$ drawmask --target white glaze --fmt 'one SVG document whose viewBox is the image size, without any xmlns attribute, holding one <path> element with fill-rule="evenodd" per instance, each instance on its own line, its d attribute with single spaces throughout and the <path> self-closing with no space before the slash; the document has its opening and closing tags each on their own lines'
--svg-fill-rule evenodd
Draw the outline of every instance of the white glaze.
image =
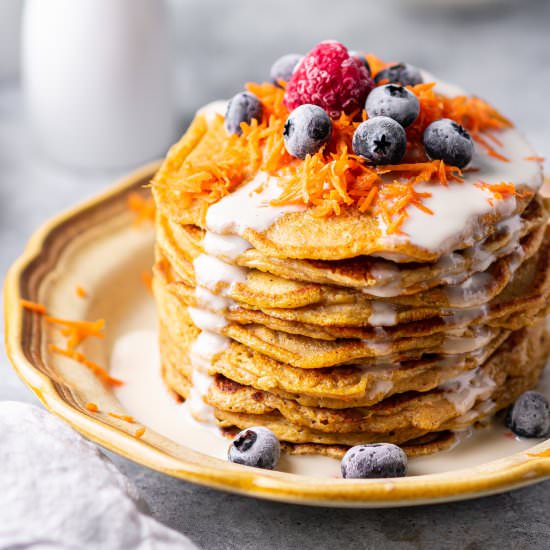
<svg viewBox="0 0 550 550">
<path fill-rule="evenodd" d="M 208 254 L 227 261 L 231 262 L 237 259 L 243 252 L 251 247 L 250 243 L 241 237 L 234 235 L 219 235 L 210 231 L 207 231 L 203 239 L 202 244 L 204 251 Z"/>
<path fill-rule="evenodd" d="M 202 107 L 196 114 L 204 116 L 207 123 L 209 124 L 213 122 L 218 115 L 224 117 L 227 109 L 227 101 L 223 100 L 218 100 L 210 103 Z"/>
<path fill-rule="evenodd" d="M 373 326 L 392 326 L 396 324 L 397 320 L 397 315 L 395 307 L 392 303 L 373 300 L 370 305 L 372 310 L 368 320 L 369 324 Z"/>
<path fill-rule="evenodd" d="M 207 228 L 214 233 L 221 234 L 233 233 L 242 236 L 246 229 L 252 229 L 261 232 L 266 230 L 283 214 L 292 212 L 303 211 L 305 207 L 293 205 L 273 206 L 269 203 L 278 197 L 281 191 L 276 179 L 263 172 L 259 172 L 254 178 L 217 202 L 209 207 L 206 217 Z"/>
<path fill-rule="evenodd" d="M 196 285 L 195 291 L 195 295 L 197 306 L 204 309 L 215 312 L 223 312 L 233 305 L 233 301 L 222 296 L 218 296 L 207 289 Z"/>
<path fill-rule="evenodd" d="M 210 290 L 215 291 L 219 283 L 225 283 L 229 286 L 238 282 L 246 282 L 247 270 L 243 268 L 232 265 L 207 254 L 200 254 L 193 262 L 196 284 Z"/>
<path fill-rule="evenodd" d="M 485 400 L 490 396 L 495 387 L 495 382 L 486 374 L 478 368 L 462 374 L 455 379 L 444 383 L 440 387 L 444 392 L 445 398 L 453 404 L 460 415 L 467 413 L 474 405 L 479 400 Z"/>
<path fill-rule="evenodd" d="M 227 324 L 225 317 L 219 314 L 208 311 L 200 308 L 188 307 L 187 310 L 195 326 L 204 331 L 219 333 Z"/>
</svg>

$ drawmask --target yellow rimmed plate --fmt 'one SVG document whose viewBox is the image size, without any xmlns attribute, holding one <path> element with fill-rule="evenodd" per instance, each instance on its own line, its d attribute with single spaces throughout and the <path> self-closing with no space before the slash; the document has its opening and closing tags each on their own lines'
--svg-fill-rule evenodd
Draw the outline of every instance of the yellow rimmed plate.
<svg viewBox="0 0 550 550">
<path fill-rule="evenodd" d="M 145 288 L 140 275 L 151 268 L 154 237 L 152 226 L 134 227 L 132 214 L 126 206 L 129 192 L 148 193 L 145 187 L 157 167 L 156 163 L 136 171 L 104 193 L 54 218 L 35 233 L 22 255 L 11 268 L 5 282 L 6 349 L 14 368 L 47 408 L 90 439 L 131 460 L 174 477 L 220 489 L 262 498 L 302 504 L 345 507 L 383 507 L 424 504 L 472 498 L 510 490 L 550 478 L 550 439 L 520 449 L 510 444 L 508 455 L 487 462 L 487 454 L 472 450 L 465 467 L 456 467 L 456 458 L 452 470 L 389 480 L 345 480 L 333 477 L 308 476 L 276 471 L 270 472 L 243 467 L 193 450 L 193 445 L 174 441 L 148 428 L 142 438 L 135 437 L 136 426 L 108 415 L 107 410 L 123 414 L 124 408 L 117 396 L 84 366 L 49 352 L 47 344 L 64 342 L 57 328 L 43 320 L 41 316 L 20 307 L 21 298 L 44 304 L 51 313 L 65 318 L 93 320 L 100 317 L 107 319 L 106 340 L 88 339 L 84 346 L 85 355 L 100 365 L 108 365 L 113 344 L 122 335 L 140 327 L 144 317 L 152 325 L 152 307 L 144 305 Z M 90 402 L 100 404 L 100 413 L 90 412 L 85 406 Z M 78 296 L 77 287 L 83 287 L 88 297 Z"/>
</svg>

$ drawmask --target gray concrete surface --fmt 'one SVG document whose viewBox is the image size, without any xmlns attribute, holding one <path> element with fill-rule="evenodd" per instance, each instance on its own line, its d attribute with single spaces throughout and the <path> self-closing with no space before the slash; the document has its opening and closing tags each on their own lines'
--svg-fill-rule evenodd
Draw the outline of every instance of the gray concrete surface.
<svg viewBox="0 0 550 550">
<path fill-rule="evenodd" d="M 550 110 L 547 106 L 550 88 L 550 3 L 540 1 L 484 0 L 486 6 L 473 9 L 418 8 L 429 0 L 416 0 L 405 7 L 396 1 L 324 0 L 266 2 L 210 0 L 171 0 L 178 96 L 182 127 L 197 107 L 213 99 L 228 96 L 239 90 L 243 81 L 264 78 L 274 57 L 289 51 L 305 51 L 317 41 L 331 37 L 342 40 L 352 48 L 375 51 L 385 58 L 414 62 L 489 99 L 523 128 L 542 154 L 550 158 Z M 137 483 L 157 519 L 182 532 L 203 548 L 226 549 L 281 549 L 360 548 L 435 549 L 550 548 L 550 481 L 508 494 L 468 502 L 417 508 L 373 511 L 319 509 L 257 501 L 195 486 L 153 472 L 114 456 L 117 465 Z M 24 121 L 18 83 L 0 83 L 0 273 L 4 273 L 34 229 L 56 212 L 101 190 L 121 174 L 76 172 L 52 164 L 33 149 Z M 0 359 L 0 398 L 36 402 L 32 394 L 19 381 L 3 355 Z"/>
</svg>

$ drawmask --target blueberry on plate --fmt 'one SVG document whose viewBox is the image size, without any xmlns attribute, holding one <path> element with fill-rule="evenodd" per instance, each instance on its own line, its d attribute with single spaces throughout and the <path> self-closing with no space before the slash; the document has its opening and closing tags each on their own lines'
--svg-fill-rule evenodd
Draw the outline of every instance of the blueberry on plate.
<svg viewBox="0 0 550 550">
<path fill-rule="evenodd" d="M 284 55 L 276 60 L 273 64 L 270 70 L 270 79 L 273 84 L 278 85 L 280 81 L 288 82 L 290 79 L 298 63 L 302 60 L 303 56 L 299 54 L 292 53 Z"/>
<path fill-rule="evenodd" d="M 367 59 L 364 54 L 358 51 L 354 50 L 349 50 L 349 56 L 357 59 L 362 63 L 363 63 L 369 75 L 371 75 L 371 70 L 370 65 Z"/>
<path fill-rule="evenodd" d="M 550 404 L 548 399 L 540 393 L 535 391 L 527 391 L 520 396 L 513 405 L 509 408 L 506 419 L 506 425 L 517 435 L 532 438 L 545 437 L 550 435 Z"/>
<path fill-rule="evenodd" d="M 325 110 L 318 106 L 310 104 L 305 104 L 298 107 L 291 112 L 285 123 L 283 134 L 286 149 L 292 156 L 303 159 L 309 154 L 313 155 L 325 144 L 330 140 L 332 133 L 332 122 Z"/>
<path fill-rule="evenodd" d="M 442 160 L 447 164 L 463 168 L 471 161 L 474 149 L 474 143 L 469 133 L 460 125 L 456 122 L 450 119 L 440 119 L 428 125 L 423 134 L 423 143 L 427 156 L 431 159 L 438 159 Z"/>
<path fill-rule="evenodd" d="M 367 98 L 365 108 L 367 113 L 370 118 L 377 116 L 387 116 L 397 121 L 404 127 L 411 125 L 417 118 L 420 112 L 420 105 L 417 97 L 409 90 L 401 85 L 393 84 L 388 84 L 373 89 Z"/>
<path fill-rule="evenodd" d="M 263 427 L 251 427 L 240 432 L 233 440 L 228 451 L 228 458 L 231 462 L 244 465 L 271 470 L 275 468 L 280 458 L 280 445 L 279 441 L 273 432 L 267 428 Z"/>
<path fill-rule="evenodd" d="M 411 85 L 411 86 L 419 84 L 423 82 L 423 79 L 419 69 L 412 65 L 404 63 L 399 63 L 383 69 L 377 73 L 374 79 L 376 84 L 379 84 L 383 82 L 398 83 L 404 86 Z"/>
<path fill-rule="evenodd" d="M 404 451 L 399 447 L 393 444 L 387 443 L 377 443 L 371 444 L 357 445 L 349 449 L 344 456 L 341 463 L 342 476 L 349 479 L 354 478 L 358 479 L 377 478 L 402 477 L 406 475 L 407 465 L 407 457 Z"/>
<path fill-rule="evenodd" d="M 225 117 L 225 127 L 228 133 L 242 135 L 241 123 L 245 123 L 249 124 L 253 119 L 260 119 L 262 114 L 262 107 L 260 101 L 254 94 L 247 92 L 241 92 L 232 97 L 227 106 Z"/>
<path fill-rule="evenodd" d="M 355 154 L 364 158 L 374 164 L 395 164 L 400 162 L 404 155 L 406 148 L 406 134 L 403 126 L 393 119 L 386 116 L 376 116 L 365 121 L 358 126 L 353 136 L 352 145 Z"/>
</svg>

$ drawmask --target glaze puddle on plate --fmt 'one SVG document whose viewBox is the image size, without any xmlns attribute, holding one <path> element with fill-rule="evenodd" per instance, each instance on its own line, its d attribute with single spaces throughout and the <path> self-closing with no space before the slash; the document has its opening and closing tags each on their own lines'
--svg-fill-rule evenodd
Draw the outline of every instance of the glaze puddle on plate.
<svg viewBox="0 0 550 550">
<path fill-rule="evenodd" d="M 169 439 L 216 458 L 226 459 L 229 440 L 221 435 L 216 428 L 196 421 L 191 417 L 186 404 L 178 404 L 167 391 L 161 378 L 155 321 L 155 308 L 153 298 L 138 288 L 139 295 L 131 296 L 126 308 L 119 304 L 120 312 L 127 311 L 128 319 L 122 314 L 117 324 L 121 331 L 113 345 L 110 362 L 112 375 L 125 381 L 124 385 L 116 390 L 116 395 L 125 409 L 141 423 Z M 475 429 L 462 434 L 460 443 L 450 450 L 430 456 L 414 458 L 409 461 L 409 476 L 450 471 L 481 464 L 525 450 L 543 441 L 516 438 L 504 427 L 502 417 L 497 417 L 488 427 Z M 338 460 L 326 457 L 284 455 L 277 470 L 309 476 L 340 477 L 340 464 Z M 547 368 L 539 389 L 550 397 L 550 369 Z"/>
</svg>

